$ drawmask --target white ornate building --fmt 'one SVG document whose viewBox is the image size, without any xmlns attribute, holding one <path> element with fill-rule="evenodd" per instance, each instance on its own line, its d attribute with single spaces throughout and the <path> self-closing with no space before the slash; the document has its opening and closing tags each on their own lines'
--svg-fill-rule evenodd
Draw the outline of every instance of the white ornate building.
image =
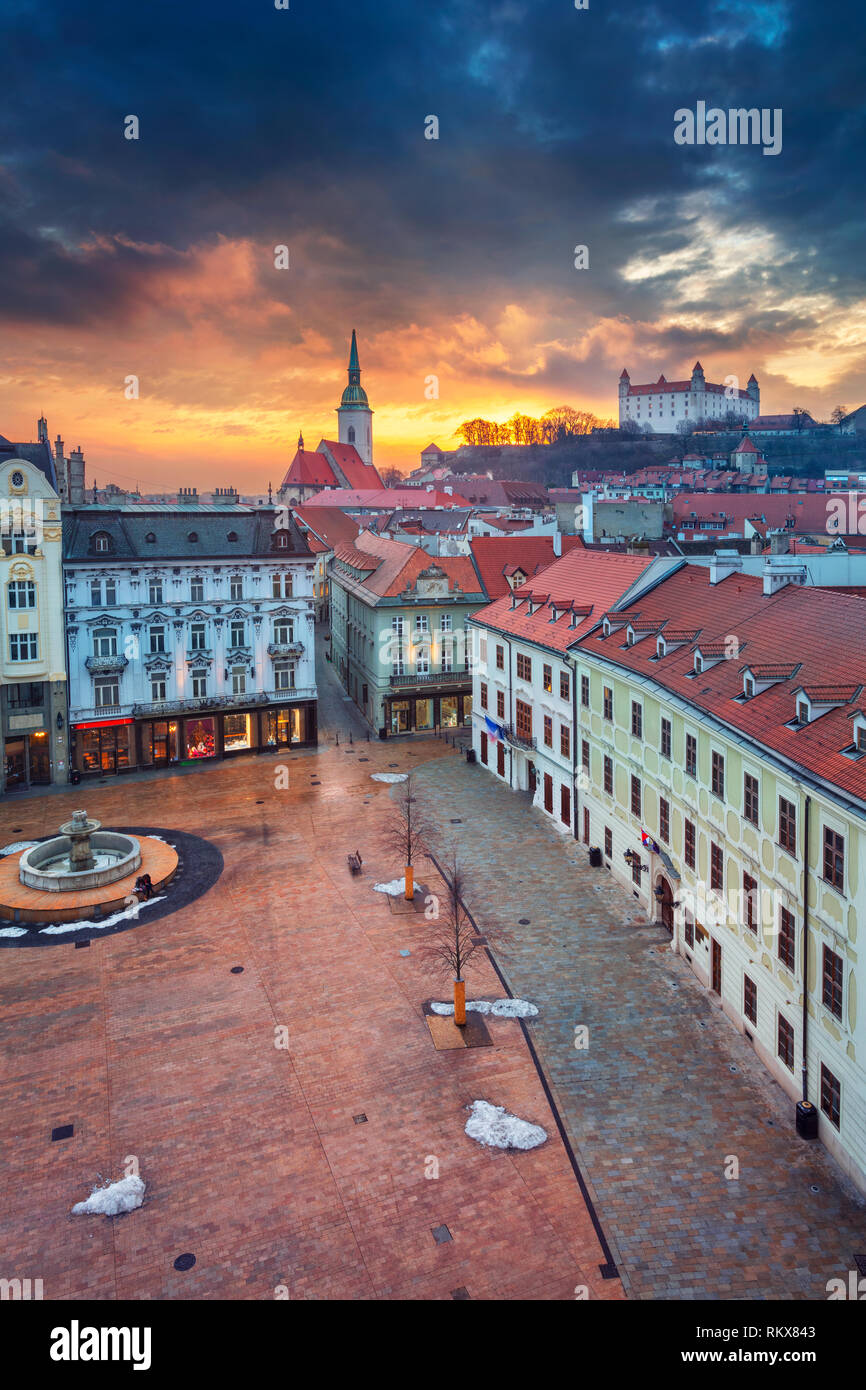
<svg viewBox="0 0 866 1390">
<path fill-rule="evenodd" d="M 315 559 L 294 520 L 285 511 L 228 504 L 209 507 L 89 507 L 64 511 L 64 559 L 70 707 L 74 767 L 83 775 L 116 773 L 140 767 L 269 750 L 317 742 L 313 579 Z"/>
<path fill-rule="evenodd" d="M 4 740 L 0 791 L 67 780 L 67 692 L 62 600 L 61 511 L 52 456 L 46 442 L 14 445 L 0 435 L 0 701 L 0 736 Z"/>
<path fill-rule="evenodd" d="M 760 392 L 757 380 L 752 373 L 745 391 L 735 385 L 736 378 L 728 378 L 727 385 L 707 382 L 700 362 L 696 362 L 689 380 L 667 381 L 663 374 L 656 383 L 632 384 L 627 369 L 623 370 L 619 382 L 619 424 L 635 423 L 656 433 L 676 433 L 680 422 L 706 422 L 723 426 L 732 418 L 746 423 L 760 414 Z"/>
</svg>

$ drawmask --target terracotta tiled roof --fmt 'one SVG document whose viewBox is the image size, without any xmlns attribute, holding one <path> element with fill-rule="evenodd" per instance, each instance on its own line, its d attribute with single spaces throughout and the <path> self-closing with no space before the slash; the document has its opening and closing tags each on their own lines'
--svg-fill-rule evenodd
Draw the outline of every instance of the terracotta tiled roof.
<svg viewBox="0 0 866 1390">
<path fill-rule="evenodd" d="M 519 567 L 528 577 L 555 562 L 552 537 L 516 535 L 512 537 L 476 537 L 470 543 L 470 552 L 485 595 L 491 601 L 511 592 L 506 576 Z M 582 539 L 577 536 L 562 536 L 563 555 L 582 546 Z"/>
<path fill-rule="evenodd" d="M 337 480 L 331 467 L 324 455 L 317 452 L 298 449 L 283 480 L 282 487 L 293 486 L 312 486 L 323 488 L 336 486 Z"/>
<path fill-rule="evenodd" d="M 842 702 L 849 703 L 858 697 L 863 686 L 856 685 L 814 685 L 801 687 L 806 696 L 814 703 L 829 703 Z"/>
<path fill-rule="evenodd" d="M 441 557 L 431 556 L 417 546 L 396 541 L 362 529 L 354 546 L 340 546 L 335 553 L 335 558 L 372 572 L 361 582 L 376 597 L 397 597 L 409 586 L 413 585 L 421 572 L 435 566 L 444 572 L 448 578 L 449 590 L 453 595 L 459 589 L 462 595 L 481 603 L 484 598 L 471 560 L 467 557 Z"/>
<path fill-rule="evenodd" d="M 425 487 L 368 488 L 359 489 L 338 488 L 319 493 L 306 500 L 305 506 L 370 507 L 386 510 L 403 508 L 414 510 L 436 507 L 459 508 L 468 508 L 470 504 L 465 498 L 456 494 L 451 495 L 439 490 L 427 491 Z"/>
<path fill-rule="evenodd" d="M 360 529 L 358 523 L 339 508 L 320 506 L 309 512 L 305 506 L 296 506 L 293 511 L 301 526 L 307 533 L 308 542 L 313 549 L 333 549 L 340 543 L 353 541 Z"/>
<path fill-rule="evenodd" d="M 795 675 L 799 668 L 800 663 L 777 663 L 771 664 L 750 665 L 749 669 L 758 682 L 790 679 Z"/>
<path fill-rule="evenodd" d="M 671 628 L 699 618 L 708 643 L 722 644 L 731 634 L 736 634 L 740 653 L 747 645 L 762 654 L 762 663 L 754 673 L 779 668 L 790 672 L 792 659 L 801 665 L 797 675 L 805 688 L 831 686 L 849 693 L 855 682 L 866 685 L 866 600 L 812 586 L 787 585 L 765 596 L 761 580 L 737 572 L 712 585 L 706 568 L 686 565 L 643 595 L 637 604 L 643 617 L 668 617 Z M 721 661 L 693 679 L 693 661 L 689 648 L 681 648 L 648 665 L 654 648 L 644 642 L 624 649 L 618 633 L 589 644 L 588 653 L 601 655 L 618 667 L 634 670 L 776 753 L 787 764 L 805 769 L 861 801 L 866 815 L 866 760 L 852 760 L 841 753 L 851 742 L 848 705 L 840 705 L 803 727 L 787 728 L 794 715 L 794 690 L 789 679 L 782 679 L 747 701 L 741 702 L 743 662 L 737 658 Z"/>
<path fill-rule="evenodd" d="M 524 587 L 515 591 L 516 606 L 512 608 L 512 596 L 499 598 L 475 616 L 475 620 L 498 631 L 559 651 L 565 651 L 600 621 L 606 609 L 620 598 L 652 563 L 650 558 L 593 551 L 583 548 L 577 548 L 552 563 L 539 577 L 534 589 L 549 595 L 549 602 L 530 615 Z M 578 621 L 574 623 L 569 609 L 575 604 Z M 561 616 L 551 622 L 554 608 Z"/>
<path fill-rule="evenodd" d="M 355 446 L 330 440 L 321 440 L 319 446 L 319 450 L 327 449 L 343 474 L 349 487 L 358 489 L 381 488 L 384 484 L 374 465 L 365 463 L 360 456 Z"/>
</svg>

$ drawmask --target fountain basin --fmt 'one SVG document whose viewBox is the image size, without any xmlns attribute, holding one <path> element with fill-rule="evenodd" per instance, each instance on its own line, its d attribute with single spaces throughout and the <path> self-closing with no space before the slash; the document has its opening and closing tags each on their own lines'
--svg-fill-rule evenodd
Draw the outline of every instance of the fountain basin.
<svg viewBox="0 0 866 1390">
<path fill-rule="evenodd" d="M 89 839 L 94 866 L 78 871 L 69 871 L 69 858 L 73 848 L 73 841 L 69 836 L 61 835 L 32 847 L 21 855 L 18 866 L 20 882 L 30 888 L 53 893 L 80 891 L 109 884 L 134 872 L 141 866 L 141 849 L 139 841 L 135 837 L 118 832 L 97 830 L 90 834 Z"/>
</svg>

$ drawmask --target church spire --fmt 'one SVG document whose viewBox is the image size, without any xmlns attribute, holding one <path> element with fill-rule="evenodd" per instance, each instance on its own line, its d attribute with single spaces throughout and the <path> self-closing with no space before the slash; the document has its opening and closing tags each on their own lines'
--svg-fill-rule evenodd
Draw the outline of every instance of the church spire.
<svg viewBox="0 0 866 1390">
<path fill-rule="evenodd" d="M 353 328 L 350 353 L 348 368 L 350 373 L 354 370 L 360 371 L 360 367 L 357 343 L 356 330 Z"/>
<path fill-rule="evenodd" d="M 298 443 L 297 447 L 300 452 L 304 452 L 304 443 L 303 436 L 302 432 L 299 432 Z"/>
</svg>

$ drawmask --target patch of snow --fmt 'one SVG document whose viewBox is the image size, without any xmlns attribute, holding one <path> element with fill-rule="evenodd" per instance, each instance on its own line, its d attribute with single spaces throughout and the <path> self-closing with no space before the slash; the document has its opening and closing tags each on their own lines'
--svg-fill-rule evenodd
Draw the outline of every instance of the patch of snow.
<svg viewBox="0 0 866 1390">
<path fill-rule="evenodd" d="M 0 848 L 0 857 L 28 849 L 35 846 L 38 842 L 36 841 L 17 841 Z"/>
<path fill-rule="evenodd" d="M 0 929 L 0 937 L 16 937 L 27 934 L 27 929 L 25 928 L 11 926 Z"/>
<path fill-rule="evenodd" d="M 545 1129 L 512 1115 L 503 1108 L 478 1099 L 470 1108 L 472 1113 L 465 1127 L 466 1134 L 483 1145 L 494 1148 L 529 1150 L 542 1145 L 548 1137 Z"/>
<path fill-rule="evenodd" d="M 398 896 L 405 892 L 405 882 L 403 876 L 387 883 L 379 883 L 374 885 L 374 891 L 382 892 L 392 896 Z"/>
<path fill-rule="evenodd" d="M 408 774 L 379 773 L 377 774 L 371 774 L 371 779 L 385 783 L 398 783 L 408 780 Z"/>
<path fill-rule="evenodd" d="M 143 901 L 136 902 L 104 919 L 98 921 L 88 920 L 82 920 L 75 922 L 57 924 L 41 929 L 40 934 L 61 934 L 86 929 L 103 930 L 125 919 L 136 917 L 139 911 L 165 899 L 165 895 L 159 895 Z"/>
<path fill-rule="evenodd" d="M 74 1205 L 72 1209 L 73 1214 L 94 1214 L 113 1216 L 134 1210 L 141 1206 L 146 1186 L 144 1181 L 138 1176 L 129 1176 L 118 1181 L 94 1188 L 87 1199 Z"/>
<path fill-rule="evenodd" d="M 468 1001 L 465 1005 L 466 1011 L 474 1011 L 484 1015 L 490 1015 L 498 1017 L 515 1018 L 535 1017 L 538 1013 L 537 1007 L 528 1001 L 508 998 L 494 1001 Z M 453 1003 L 432 1003 L 431 1011 L 442 1016 L 452 1015 L 454 1011 Z"/>
</svg>

